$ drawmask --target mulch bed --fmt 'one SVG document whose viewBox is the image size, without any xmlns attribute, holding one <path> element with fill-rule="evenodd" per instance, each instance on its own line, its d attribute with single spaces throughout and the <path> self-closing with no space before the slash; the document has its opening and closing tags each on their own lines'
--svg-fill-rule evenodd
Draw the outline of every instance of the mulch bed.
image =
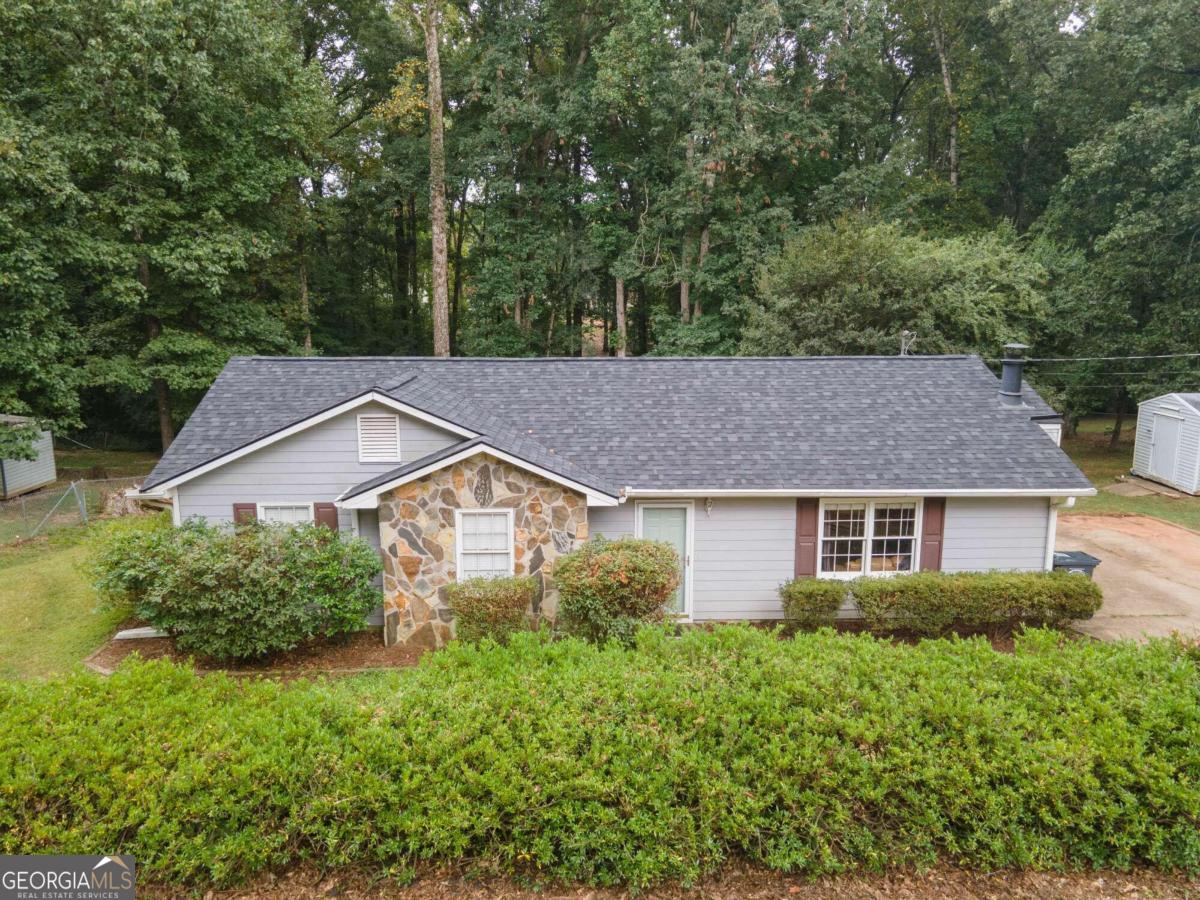
<svg viewBox="0 0 1200 900">
<path fill-rule="evenodd" d="M 321 674 L 345 675 L 380 669 L 414 666 L 426 650 L 422 648 L 400 645 L 384 648 L 380 630 L 371 629 L 338 639 L 315 641 L 283 654 L 279 654 L 261 662 L 223 663 L 192 657 L 178 649 L 173 638 L 111 639 L 84 661 L 87 666 L 103 674 L 110 674 L 125 659 L 135 653 L 144 660 L 167 659 L 183 664 L 189 664 L 198 672 L 222 671 L 237 675 L 262 675 L 297 677 Z"/>
<path fill-rule="evenodd" d="M 411 900 L 446 900 L 450 898 L 505 898 L 509 900 L 567 900 L 615 900 L 632 896 L 658 898 L 730 898 L 797 898 L 801 900 L 864 898 L 898 898 L 909 900 L 1006 898 L 1076 900 L 1088 898 L 1185 898 L 1200 895 L 1200 883 L 1148 870 L 1128 873 L 1098 872 L 1067 874 L 1024 872 L 982 873 L 943 868 L 922 875 L 901 873 L 884 876 L 838 876 L 809 880 L 745 864 L 731 864 L 691 889 L 668 885 L 633 894 L 628 890 L 525 884 L 506 878 L 473 879 L 458 870 L 425 870 L 408 886 L 376 879 L 364 871 L 353 870 L 322 874 L 310 867 L 302 867 L 237 890 L 198 893 L 147 885 L 138 887 L 138 896 L 158 900 L 201 896 L 206 900 L 310 900 L 341 897 L 345 900 L 383 900 L 390 897 Z"/>
</svg>

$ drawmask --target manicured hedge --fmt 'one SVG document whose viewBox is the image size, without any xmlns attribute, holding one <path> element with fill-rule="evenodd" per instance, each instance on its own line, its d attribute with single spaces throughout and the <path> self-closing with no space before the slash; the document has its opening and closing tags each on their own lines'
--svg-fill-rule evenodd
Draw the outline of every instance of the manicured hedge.
<svg viewBox="0 0 1200 900">
<path fill-rule="evenodd" d="M 627 538 L 618 540 L 595 539 L 557 561 L 553 573 L 559 589 L 557 623 L 563 631 L 597 643 L 613 640 L 629 643 L 640 624 L 663 620 L 665 603 L 679 584 L 679 558 L 674 548 L 665 542 Z"/>
<path fill-rule="evenodd" d="M 109 679 L 82 674 L 46 683 L 0 683 L 0 851 L 7 853 L 118 851 L 136 854 L 143 877 L 198 888 L 235 883 L 268 868 L 310 859 L 322 868 L 357 863 L 400 874 L 422 860 L 453 860 L 525 876 L 642 886 L 660 879 L 691 880 L 734 856 L 808 874 L 942 863 L 991 870 L 1007 867 L 1200 867 L 1200 670 L 1177 645 L 1065 641 L 1059 633 L 1033 630 L 1018 638 L 1014 655 L 996 653 L 983 639 L 927 641 L 915 646 L 824 631 L 786 640 L 745 626 L 672 634 L 643 628 L 633 649 L 517 633 L 507 647 L 456 642 L 406 672 L 332 683 L 280 683 L 197 676 L 163 663 L 128 666 Z"/>
<path fill-rule="evenodd" d="M 1089 618 L 1100 608 L 1102 596 L 1099 586 L 1089 578 L 1063 573 L 944 573 L 925 572 L 887 578 L 859 578 L 848 582 L 816 579 L 798 579 L 782 586 L 781 593 L 787 618 L 805 626 L 832 624 L 839 604 L 848 597 L 854 600 L 866 625 L 877 631 L 900 630 L 920 635 L 944 635 L 954 628 L 987 629 L 1016 624 L 1059 625 L 1072 620 Z"/>
<path fill-rule="evenodd" d="M 289 650 L 309 639 L 361 630 L 366 616 L 382 599 L 372 582 L 380 567 L 378 555 L 364 540 L 343 538 L 323 526 L 242 526 L 224 529 L 194 521 L 174 529 L 164 520 L 147 523 L 131 520 L 114 522 L 98 535 L 93 549 L 92 568 L 95 586 L 102 599 L 112 605 L 129 605 L 140 618 L 175 636 L 180 649 L 217 659 L 247 659 Z"/>
<path fill-rule="evenodd" d="M 475 578 L 446 585 L 446 599 L 455 616 L 456 637 L 473 641 L 490 638 L 503 642 L 512 634 L 528 627 L 529 620 L 527 613 L 534 599 L 537 585 L 535 579 L 529 575 L 503 578 Z"/>
<path fill-rule="evenodd" d="M 786 618 L 789 622 L 802 627 L 815 627 L 831 625 L 835 622 L 838 610 L 849 594 L 848 582 L 833 579 L 799 578 L 785 583 L 780 588 L 780 594 L 783 604 Z"/>
</svg>

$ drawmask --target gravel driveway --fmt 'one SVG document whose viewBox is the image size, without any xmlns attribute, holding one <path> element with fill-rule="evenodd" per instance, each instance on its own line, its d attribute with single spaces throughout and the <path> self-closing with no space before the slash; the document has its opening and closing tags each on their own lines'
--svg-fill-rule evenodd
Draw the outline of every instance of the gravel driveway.
<svg viewBox="0 0 1200 900">
<path fill-rule="evenodd" d="M 1104 593 L 1104 605 L 1093 619 L 1075 625 L 1078 630 L 1101 639 L 1167 636 L 1175 631 L 1192 636 L 1200 635 L 1200 534 L 1153 518 L 1138 516 L 1105 516 L 1059 514 L 1055 548 L 1059 550 L 1082 550 L 1103 560 L 1094 574 Z"/>
</svg>

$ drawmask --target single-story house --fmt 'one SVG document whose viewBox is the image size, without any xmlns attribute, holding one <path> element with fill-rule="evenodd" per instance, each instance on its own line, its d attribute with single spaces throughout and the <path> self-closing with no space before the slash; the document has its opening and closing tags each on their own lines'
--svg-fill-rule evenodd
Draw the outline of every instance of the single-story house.
<svg viewBox="0 0 1200 900">
<path fill-rule="evenodd" d="M 931 570 L 1050 570 L 1057 508 L 1095 490 L 1057 445 L 1059 416 L 1021 380 L 1021 360 L 1006 361 L 1002 384 L 976 356 L 897 357 L 540 359 L 420 358 L 233 358 L 141 488 L 141 495 L 171 499 L 176 520 L 315 522 L 361 536 L 379 548 L 384 562 L 385 639 L 440 644 L 453 634 L 442 587 L 459 577 L 530 573 L 539 576 L 538 612 L 552 616 L 557 606 L 552 564 L 589 537 L 637 535 L 669 541 L 679 549 L 683 574 L 673 609 L 685 621 L 778 619 L 783 613 L 777 587 L 792 577 L 846 578 Z"/>
<path fill-rule="evenodd" d="M 34 437 L 34 459 L 0 459 L 0 500 L 14 497 L 54 483 L 57 476 L 52 433 L 45 429 L 38 429 Z M 11 415 L 0 415 L 0 424 L 20 428 L 33 426 L 34 420 L 27 417 Z"/>
<path fill-rule="evenodd" d="M 1192 494 L 1200 494 L 1200 393 L 1188 392 L 1175 392 L 1149 399 L 1139 404 L 1132 469 L 1133 474 L 1166 484 Z"/>
</svg>

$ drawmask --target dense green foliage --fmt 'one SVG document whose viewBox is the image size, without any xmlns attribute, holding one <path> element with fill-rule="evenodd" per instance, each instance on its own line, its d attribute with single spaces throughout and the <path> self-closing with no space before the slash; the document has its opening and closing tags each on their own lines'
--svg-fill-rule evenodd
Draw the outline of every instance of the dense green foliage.
<svg viewBox="0 0 1200 900">
<path fill-rule="evenodd" d="M 97 846 L 135 854 L 145 878 L 203 887 L 234 883 L 264 869 L 308 859 L 324 870 L 358 862 L 399 873 L 420 860 L 460 860 L 525 876 L 643 885 L 665 878 L 690 880 L 736 856 L 780 869 L 810 873 L 942 863 L 980 867 L 1200 867 L 1200 670 L 1172 644 L 1064 642 L 1052 631 L 1019 636 L 1014 655 L 997 654 L 982 640 L 929 641 L 915 647 L 824 632 L 784 640 L 746 626 L 674 635 L 647 628 L 633 649 L 517 634 L 508 647 L 457 642 L 410 670 L 364 680 L 285 684 L 197 675 L 165 664 L 129 665 L 107 680 L 86 674 L 49 682 L 0 683 L 0 849 L 7 853 L 68 851 Z"/>
<path fill-rule="evenodd" d="M 1101 606 L 1102 595 L 1099 585 L 1091 579 L 1062 572 L 1001 572 L 948 574 L 933 572 L 921 572 L 894 578 L 860 578 L 850 582 L 850 591 L 864 619 L 870 627 L 880 630 L 898 629 L 921 635 L 944 634 L 955 626 L 973 629 L 983 629 L 1012 624 L 1060 625 L 1071 620 L 1090 618 Z"/>
<path fill-rule="evenodd" d="M 822 579 L 795 579 L 779 589 L 788 619 L 806 626 L 831 624 L 842 601 L 851 596 L 868 626 L 877 631 L 898 630 L 918 635 L 943 635 L 955 628 L 989 629 L 1021 623 L 1035 625 L 1061 625 L 1072 620 L 1090 618 L 1101 606 L 1102 594 L 1099 585 L 1090 579 L 1065 573 L 1017 572 L 955 573 L 923 572 L 889 578 L 861 577 L 848 582 Z"/>
<path fill-rule="evenodd" d="M 740 349 L 752 355 L 896 354 L 901 332 L 908 329 L 918 336 L 913 352 L 942 353 L 1001 347 L 1007 340 L 1029 340 L 1048 310 L 1041 286 L 1046 277 L 1042 267 L 1019 247 L 1014 234 L 1007 230 L 968 237 L 938 238 L 907 233 L 893 224 L 867 224 L 859 220 L 842 220 L 832 225 L 806 228 L 763 268 L 756 303 L 752 306 Z"/>
<path fill-rule="evenodd" d="M 793 579 L 781 585 L 779 591 L 787 622 L 801 627 L 808 628 L 833 625 L 837 618 L 838 609 L 849 598 L 849 587 L 846 581 L 806 577 Z"/>
<path fill-rule="evenodd" d="M 246 525 L 230 530 L 192 520 L 175 529 L 162 517 L 148 526 L 136 520 L 117 520 L 96 537 L 92 565 L 96 590 L 109 605 L 131 606 L 138 617 L 175 636 L 180 649 L 219 659 L 248 659 L 290 650 L 309 638 L 347 633 L 362 629 L 366 615 L 381 601 L 372 581 L 381 569 L 378 554 L 360 538 L 346 540 L 323 526 L 276 526 Z"/>
<path fill-rule="evenodd" d="M 517 5 L 441 2 L 452 351 L 472 354 L 693 353 L 896 351 L 901 330 L 916 331 L 915 352 L 974 350 L 993 357 L 1001 340 L 1026 336 L 1043 356 L 1103 356 L 1194 351 L 1200 341 L 1195 223 L 1200 219 L 1200 28 L 1193 0 L 1104 0 L 1082 5 L 1049 0 L 738 1 L 542 0 Z M 144 442 L 166 438 L 231 352 L 426 353 L 431 348 L 428 141 L 424 36 L 412 8 L 379 0 L 179 0 L 51 0 L 0 7 L 0 345 L 0 411 L 34 414 L 63 426 L 129 431 Z M 1130 399 L 1196 382 L 1195 359 L 1046 364 L 1030 373 L 1071 411 L 1129 407 Z M 617 332 L 618 287 L 628 303 L 626 333 Z"/>
<path fill-rule="evenodd" d="M 613 640 L 630 643 L 640 623 L 661 621 L 668 598 L 679 584 L 679 558 L 673 547 L 663 542 L 641 539 L 626 538 L 618 540 L 593 540 L 557 561 L 553 573 L 559 588 L 557 623 L 564 631 L 597 643 Z"/>
<path fill-rule="evenodd" d="M 503 578 L 475 578 L 446 585 L 446 600 L 454 614 L 457 638 L 472 641 L 490 638 L 504 643 L 514 632 L 526 629 L 529 624 L 529 611 L 536 594 L 537 580 L 529 575 Z"/>
</svg>

